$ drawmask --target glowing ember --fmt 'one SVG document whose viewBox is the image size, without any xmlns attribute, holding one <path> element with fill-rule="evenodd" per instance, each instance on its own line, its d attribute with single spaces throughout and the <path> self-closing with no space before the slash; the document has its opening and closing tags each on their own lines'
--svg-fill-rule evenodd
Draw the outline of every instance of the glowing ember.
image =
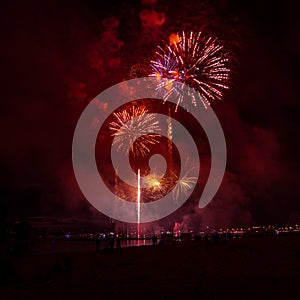
<svg viewBox="0 0 300 300">
<path fill-rule="evenodd" d="M 159 175 L 153 172 L 154 173 L 149 174 L 145 179 L 145 182 L 147 186 L 148 187 L 152 188 L 157 189 L 161 188 L 161 183 L 160 181 L 162 177 L 162 175 Z"/>
</svg>

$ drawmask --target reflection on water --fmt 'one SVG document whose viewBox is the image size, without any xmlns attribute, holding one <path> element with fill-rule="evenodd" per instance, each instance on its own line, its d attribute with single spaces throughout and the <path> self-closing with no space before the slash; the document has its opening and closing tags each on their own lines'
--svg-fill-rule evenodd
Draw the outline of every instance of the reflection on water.
<svg viewBox="0 0 300 300">
<path fill-rule="evenodd" d="M 30 251 L 32 254 L 47 253 L 54 253 L 75 252 L 79 252 L 96 251 L 96 240 L 40 240 L 42 241 L 37 241 L 30 247 Z M 121 248 L 128 247 L 143 246 L 152 245 L 151 239 L 141 239 L 139 240 L 121 240 Z M 109 248 L 109 241 L 101 240 L 100 245 L 100 250 L 107 248 Z"/>
<path fill-rule="evenodd" d="M 124 245 L 124 247 L 141 246 L 151 245 L 152 243 L 152 241 L 148 239 L 147 240 L 145 239 L 142 239 L 138 240 L 125 240 L 121 241 L 121 247 L 122 245 L 122 241 Z"/>
</svg>

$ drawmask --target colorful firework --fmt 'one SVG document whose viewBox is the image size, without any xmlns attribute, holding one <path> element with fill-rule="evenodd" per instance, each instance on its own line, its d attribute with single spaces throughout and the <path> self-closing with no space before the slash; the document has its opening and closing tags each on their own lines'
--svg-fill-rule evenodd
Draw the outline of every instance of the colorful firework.
<svg viewBox="0 0 300 300">
<path fill-rule="evenodd" d="M 161 198 L 165 193 L 171 192 L 174 200 L 178 201 L 177 200 L 182 193 L 185 195 L 194 187 L 197 181 L 197 177 L 189 176 L 193 169 L 192 169 L 187 172 L 179 179 L 175 174 L 171 174 L 170 176 L 163 178 L 163 175 L 153 172 L 144 178 L 143 182 L 148 192 L 148 198 L 150 194 L 152 199 L 156 199 Z M 177 181 L 173 179 L 177 177 Z"/>
<path fill-rule="evenodd" d="M 163 197 L 171 191 L 178 177 L 175 173 L 171 175 L 171 174 L 167 175 L 162 173 L 157 173 L 156 171 L 152 171 L 150 174 L 143 178 L 143 185 L 145 189 L 145 195 L 148 200 L 157 200 Z"/>
<path fill-rule="evenodd" d="M 170 40 L 170 45 L 164 44 L 161 48 L 159 45 L 156 54 L 157 58 L 151 62 L 152 73 L 148 76 L 167 79 L 169 81 L 160 81 L 157 87 L 157 91 L 162 95 L 166 102 L 171 95 L 177 97 L 177 105 L 182 104 L 187 107 L 187 105 L 184 101 L 184 96 L 182 93 L 182 86 L 185 84 L 197 90 L 200 94 L 200 99 L 198 99 L 191 95 L 193 105 L 197 106 L 199 100 L 206 107 L 210 105 L 210 101 L 222 98 L 224 89 L 228 89 L 229 74 L 230 70 L 227 66 L 228 64 L 228 53 L 224 52 L 223 46 L 217 44 L 216 39 L 203 37 L 200 32 L 195 35 L 192 31 L 188 36 L 184 33 L 173 36 Z"/>
<path fill-rule="evenodd" d="M 197 181 L 197 177 L 189 176 L 188 177 L 189 173 L 188 171 L 183 177 L 178 180 L 177 179 L 176 185 L 172 192 L 173 193 L 173 197 L 176 201 L 181 193 L 184 193 L 186 195 L 188 191 L 192 189 L 195 185 Z"/>
<path fill-rule="evenodd" d="M 113 145 L 117 145 L 117 151 L 121 150 L 126 151 L 128 155 L 131 150 L 134 156 L 144 156 L 150 151 L 149 146 L 155 144 L 159 143 L 158 137 L 161 135 L 152 132 L 159 132 L 160 130 L 159 122 L 155 119 L 155 115 L 150 113 L 148 115 L 148 110 L 141 106 L 138 107 L 133 106 L 120 112 L 113 114 L 116 120 L 112 121 L 109 128 L 113 131 L 112 136 L 114 136 Z"/>
<path fill-rule="evenodd" d="M 198 179 L 198 178 L 194 176 L 190 176 L 190 173 L 195 169 L 193 168 L 192 168 L 185 172 L 183 176 L 176 181 L 176 184 L 172 192 L 173 199 L 177 201 L 178 198 L 181 193 L 185 194 L 186 195 L 188 191 L 192 189 L 195 185 Z M 184 164 L 183 169 L 183 170 L 187 170 L 187 167 L 189 163 L 189 160 L 188 157 Z"/>
<path fill-rule="evenodd" d="M 161 182 L 163 175 L 160 175 L 154 172 L 152 172 L 144 179 L 143 183 L 145 183 L 147 188 L 153 189 L 156 190 L 160 190 L 162 188 L 162 184 Z"/>
</svg>

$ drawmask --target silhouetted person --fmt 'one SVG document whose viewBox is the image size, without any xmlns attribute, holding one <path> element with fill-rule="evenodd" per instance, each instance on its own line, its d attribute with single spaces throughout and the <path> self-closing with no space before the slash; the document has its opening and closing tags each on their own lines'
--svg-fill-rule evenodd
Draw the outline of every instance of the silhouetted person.
<svg viewBox="0 0 300 300">
<path fill-rule="evenodd" d="M 116 240 L 116 248 L 119 249 L 121 248 L 121 240 L 119 236 L 120 235 L 117 235 Z"/>
<path fill-rule="evenodd" d="M 227 239 L 233 239 L 233 237 L 232 233 L 228 232 L 227 235 Z"/>
<path fill-rule="evenodd" d="M 207 243 L 209 243 L 209 237 L 207 233 L 204 238 L 205 243 L 209 244 Z"/>
<path fill-rule="evenodd" d="M 213 240 L 215 245 L 219 245 L 220 239 L 220 237 L 218 233 L 215 233 L 213 237 Z"/>
<path fill-rule="evenodd" d="M 195 235 L 194 240 L 197 244 L 198 243 L 201 241 L 201 236 L 197 235 Z"/>
<path fill-rule="evenodd" d="M 96 241 L 96 251 L 98 252 L 100 249 L 100 245 L 101 241 L 100 238 L 97 238 Z"/>
<path fill-rule="evenodd" d="M 157 236 L 154 234 L 152 237 L 152 242 L 153 246 L 156 246 L 157 244 Z"/>
<path fill-rule="evenodd" d="M 209 237 L 207 233 L 204 238 L 205 245 L 205 249 L 207 250 L 209 245 Z"/>
<path fill-rule="evenodd" d="M 114 238 L 115 237 L 111 236 L 109 242 L 109 246 L 112 251 L 113 251 L 114 247 Z"/>
</svg>

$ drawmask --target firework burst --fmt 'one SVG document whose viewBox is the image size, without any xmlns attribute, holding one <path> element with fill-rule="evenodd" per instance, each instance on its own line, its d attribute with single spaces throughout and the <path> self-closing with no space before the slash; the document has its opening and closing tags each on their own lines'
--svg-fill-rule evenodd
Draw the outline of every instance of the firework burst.
<svg viewBox="0 0 300 300">
<path fill-rule="evenodd" d="M 173 189 L 174 185 L 174 184 L 178 178 L 178 176 L 174 173 L 166 175 L 167 174 L 159 173 L 155 172 L 157 171 L 153 171 L 145 177 L 143 179 L 143 184 L 146 198 L 151 201 L 159 199 L 163 197 L 167 194 Z"/>
<path fill-rule="evenodd" d="M 148 193 L 150 193 L 151 197 L 155 199 L 161 197 L 165 194 L 171 192 L 174 200 L 177 201 L 180 195 L 182 194 L 186 195 L 189 190 L 193 189 L 197 181 L 197 177 L 190 176 L 192 169 L 187 172 L 180 178 L 173 173 L 170 176 L 163 178 L 163 174 L 152 173 L 147 176 L 143 181 Z M 174 180 L 175 177 L 178 180 Z"/>
<path fill-rule="evenodd" d="M 157 90 L 166 102 L 170 96 L 175 96 L 177 100 L 177 106 L 180 104 L 187 106 L 184 102 L 184 96 L 182 93 L 182 86 L 185 84 L 197 90 L 200 94 L 201 99 L 196 99 L 192 94 L 192 105 L 197 106 L 200 100 L 205 107 L 210 106 L 210 101 L 222 98 L 224 89 L 228 89 L 229 74 L 230 70 L 227 66 L 228 64 L 228 54 L 223 50 L 223 46 L 218 45 L 216 39 L 203 37 L 200 32 L 195 35 L 192 31 L 188 36 L 184 33 L 176 35 L 170 41 L 170 45 L 165 44 L 161 47 L 159 45 L 156 54 L 156 59 L 151 61 L 150 67 L 152 68 L 152 73 L 148 76 L 167 79 L 169 81 L 160 81 L 157 87 Z"/>
<path fill-rule="evenodd" d="M 153 173 L 149 174 L 146 178 L 145 181 L 144 181 L 148 188 L 149 187 L 155 189 L 161 189 L 161 182 L 160 182 L 163 176 L 164 175 L 159 175 L 155 173 Z"/>
<path fill-rule="evenodd" d="M 128 155 L 130 150 L 134 156 L 145 156 L 150 150 L 148 146 L 159 143 L 159 139 L 158 141 L 159 134 L 152 133 L 160 131 L 159 121 L 155 120 L 155 115 L 150 113 L 148 115 L 148 110 L 143 107 L 139 106 L 139 107 L 132 106 L 128 108 L 117 113 L 113 113 L 115 120 L 111 122 L 109 127 L 112 132 L 112 136 L 114 136 L 113 145 L 117 145 L 117 151 L 122 150 L 127 152 Z"/>
<path fill-rule="evenodd" d="M 190 171 L 188 172 L 178 180 L 177 179 L 176 185 L 172 192 L 173 193 L 173 197 L 176 201 L 177 200 L 180 194 L 183 193 L 186 195 L 188 191 L 192 189 L 195 185 L 197 181 L 197 177 L 189 176 Z"/>
</svg>

